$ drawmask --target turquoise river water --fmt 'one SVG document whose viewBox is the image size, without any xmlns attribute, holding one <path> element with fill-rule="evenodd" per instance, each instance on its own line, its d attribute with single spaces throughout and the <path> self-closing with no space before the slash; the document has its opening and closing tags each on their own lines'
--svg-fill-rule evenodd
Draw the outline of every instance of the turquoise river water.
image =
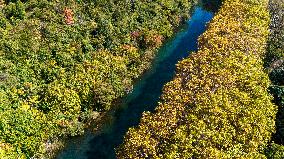
<svg viewBox="0 0 284 159">
<path fill-rule="evenodd" d="M 189 55 L 193 51 L 197 51 L 197 41 L 199 36 L 205 31 L 207 22 L 211 20 L 213 16 L 213 13 L 197 6 L 191 14 L 191 17 L 176 35 L 172 38 L 166 41 L 164 45 L 159 50 L 150 70 L 149 70 L 135 83 L 133 91 L 124 98 L 122 99 L 122 103 L 114 110 L 109 112 L 107 115 L 108 120 L 104 122 L 102 128 L 95 133 L 88 131 L 82 136 L 72 138 L 68 140 L 65 148 L 57 155 L 57 159 L 111 159 L 115 158 L 115 148 L 122 143 L 123 137 L 130 127 L 137 126 L 144 111 L 153 111 L 157 105 L 160 95 L 161 95 L 163 86 L 173 78 L 175 71 L 175 67 L 176 63 Z"/>
</svg>

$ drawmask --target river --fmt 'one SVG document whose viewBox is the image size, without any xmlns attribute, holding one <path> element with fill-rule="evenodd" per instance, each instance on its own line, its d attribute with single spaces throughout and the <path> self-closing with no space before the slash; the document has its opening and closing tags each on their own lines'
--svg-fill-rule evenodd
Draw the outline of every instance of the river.
<svg viewBox="0 0 284 159">
<path fill-rule="evenodd" d="M 135 83 L 133 91 L 124 98 L 122 100 L 122 104 L 116 109 L 107 114 L 107 119 L 100 130 L 95 133 L 87 132 L 82 136 L 72 138 L 68 140 L 65 148 L 58 154 L 57 159 L 115 159 L 115 148 L 122 143 L 123 137 L 130 127 L 137 126 L 144 111 L 153 111 L 157 105 L 157 103 L 161 94 L 163 86 L 173 78 L 175 71 L 175 66 L 177 62 L 186 57 L 193 51 L 197 51 L 197 41 L 199 36 L 205 31 L 207 22 L 211 20 L 214 14 L 212 12 L 204 10 L 203 8 L 196 6 L 191 16 L 191 17 L 176 35 L 172 38 L 166 41 L 162 47 L 159 50 L 150 70 L 149 70 L 142 76 L 140 80 Z"/>
</svg>

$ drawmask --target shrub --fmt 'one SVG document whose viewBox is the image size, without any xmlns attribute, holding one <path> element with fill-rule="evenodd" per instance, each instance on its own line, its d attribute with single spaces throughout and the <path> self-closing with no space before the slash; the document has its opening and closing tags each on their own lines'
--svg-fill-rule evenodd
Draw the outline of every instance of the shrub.
<svg viewBox="0 0 284 159">
<path fill-rule="evenodd" d="M 276 108 L 271 102 L 272 98 L 268 93 L 267 89 L 270 83 L 267 75 L 263 70 L 263 59 L 268 35 L 269 17 L 267 6 L 268 1 L 264 0 L 259 1 L 251 0 L 225 0 L 220 10 L 208 26 L 208 30 L 199 38 L 199 51 L 190 55 L 188 58 L 178 63 L 175 77 L 172 81 L 165 85 L 160 102 L 154 113 L 145 112 L 138 127 L 130 129 L 126 135 L 123 144 L 117 149 L 117 158 L 265 158 L 263 151 L 274 131 Z"/>
</svg>

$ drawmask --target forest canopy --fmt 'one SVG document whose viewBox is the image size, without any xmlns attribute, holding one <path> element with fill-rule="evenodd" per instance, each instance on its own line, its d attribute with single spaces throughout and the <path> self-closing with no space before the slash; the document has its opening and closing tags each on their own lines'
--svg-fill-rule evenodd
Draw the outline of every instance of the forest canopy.
<svg viewBox="0 0 284 159">
<path fill-rule="evenodd" d="M 54 0 L 0 0 L 0 158 L 21 158 L 40 157 L 48 151 L 48 145 L 61 136 L 73 136 L 82 133 L 85 121 L 89 118 L 92 111 L 106 111 L 110 109 L 114 101 L 131 91 L 133 80 L 140 76 L 149 66 L 157 48 L 161 45 L 164 40 L 172 36 L 175 30 L 184 20 L 188 18 L 190 9 L 196 2 L 192 0 L 161 0 L 151 1 L 143 0 L 135 1 L 113 0 L 98 0 L 94 1 L 88 0 L 66 0 L 62 1 Z"/>
<path fill-rule="evenodd" d="M 124 158 L 238 158 L 265 158 L 264 151 L 272 135 L 275 131 L 275 119 L 277 108 L 272 102 L 272 97 L 268 92 L 268 88 L 270 84 L 268 75 L 264 72 L 263 61 L 266 51 L 266 45 L 268 40 L 270 19 L 268 8 L 268 0 L 224 0 L 222 6 L 208 26 L 207 30 L 199 39 L 199 51 L 192 54 L 187 58 L 178 63 L 175 77 L 172 81 L 165 85 L 161 99 L 154 113 L 145 112 L 138 127 L 130 128 L 125 137 L 124 142 L 117 150 L 117 158 Z"/>
</svg>

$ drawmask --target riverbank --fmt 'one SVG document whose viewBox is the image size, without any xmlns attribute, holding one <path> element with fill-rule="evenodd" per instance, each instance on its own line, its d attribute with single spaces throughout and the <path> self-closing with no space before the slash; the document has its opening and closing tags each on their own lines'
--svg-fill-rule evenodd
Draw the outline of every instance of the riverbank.
<svg viewBox="0 0 284 159">
<path fill-rule="evenodd" d="M 46 147 L 51 147 L 53 141 L 65 136 L 75 136 L 83 133 L 85 124 L 90 117 L 90 112 L 96 111 L 101 112 L 110 110 L 114 100 L 122 97 L 131 90 L 134 79 L 138 78 L 150 65 L 154 52 L 162 43 L 166 39 L 172 36 L 175 28 L 180 25 L 181 20 L 188 17 L 188 11 L 196 2 L 179 0 L 167 3 L 139 1 L 67 1 L 42 1 L 29 0 L 25 1 L 6 1 L 0 2 L 0 112 L 0 143 L 1 147 L 0 158 L 39 158 L 46 153 Z"/>
<path fill-rule="evenodd" d="M 66 149 L 59 154 L 58 158 L 74 158 L 78 159 L 89 158 L 115 158 L 114 148 L 121 143 L 124 135 L 128 128 L 139 123 L 139 120 L 143 111 L 153 111 L 155 106 L 159 98 L 163 84 L 171 79 L 173 75 L 177 61 L 187 56 L 190 51 L 194 51 L 197 49 L 197 45 L 196 41 L 198 37 L 205 29 L 206 22 L 207 22 L 213 17 L 213 13 L 207 12 L 197 7 L 189 21 L 187 21 L 187 26 L 170 39 L 160 48 L 152 66 L 135 85 L 133 91 L 122 100 L 122 103 L 115 111 L 109 112 L 101 130 L 93 134 L 89 133 L 84 136 L 76 138 L 68 143 Z"/>
<path fill-rule="evenodd" d="M 117 158 L 265 158 L 264 149 L 267 145 L 274 131 L 275 126 L 276 106 L 271 102 L 272 96 L 267 92 L 270 82 L 267 74 L 264 72 L 263 63 L 269 30 L 270 17 L 267 8 L 268 0 L 254 1 L 256 0 L 224 0 L 221 8 L 209 24 L 207 29 L 198 40 L 199 48 L 197 52 L 191 54 L 185 59 L 181 61 L 177 64 L 177 70 L 174 79 L 165 84 L 161 98 L 154 112 L 145 112 L 138 126 L 132 128 L 126 133 L 123 144 L 121 144 L 117 153 Z"/>
<path fill-rule="evenodd" d="M 109 110 L 105 111 L 89 111 L 89 113 L 85 113 L 84 122 L 84 132 L 82 129 L 80 133 L 79 133 L 74 136 L 61 136 L 61 138 L 56 138 L 51 141 L 56 141 L 54 142 L 49 141 L 45 144 L 51 149 L 49 149 L 47 154 L 45 154 L 45 157 L 51 158 L 55 157 L 58 153 L 59 152 L 66 147 L 64 145 L 68 144 L 68 139 L 73 138 L 80 138 L 81 135 L 85 134 L 85 133 L 90 135 L 91 133 L 98 132 L 103 128 L 105 122 L 108 122 L 110 114 L 114 113 L 122 104 L 125 97 L 119 97 L 113 101 Z M 134 84 L 140 81 L 143 76 L 148 72 L 154 62 L 153 60 L 156 58 L 157 51 L 159 50 L 160 46 L 160 45 L 155 48 L 150 48 L 153 50 L 149 50 L 145 51 L 145 54 L 142 60 L 141 58 L 140 61 L 143 61 L 143 69 L 141 69 L 139 74 L 141 74 L 136 78 L 132 80 Z M 189 16 L 193 11 L 195 6 L 198 4 L 194 2 L 188 12 L 190 14 L 188 15 L 184 15 L 180 17 L 179 25 L 177 25 L 173 29 L 175 33 L 173 36 L 181 29 L 182 29 L 190 16 Z M 132 88 L 128 88 L 125 90 L 126 94 L 126 95 L 132 92 Z M 167 43 L 168 40 L 172 39 L 172 36 L 169 37 L 163 40 L 163 43 Z M 67 135 L 69 135 L 68 132 Z M 198 3 L 201 4 L 203 3 Z"/>
</svg>

